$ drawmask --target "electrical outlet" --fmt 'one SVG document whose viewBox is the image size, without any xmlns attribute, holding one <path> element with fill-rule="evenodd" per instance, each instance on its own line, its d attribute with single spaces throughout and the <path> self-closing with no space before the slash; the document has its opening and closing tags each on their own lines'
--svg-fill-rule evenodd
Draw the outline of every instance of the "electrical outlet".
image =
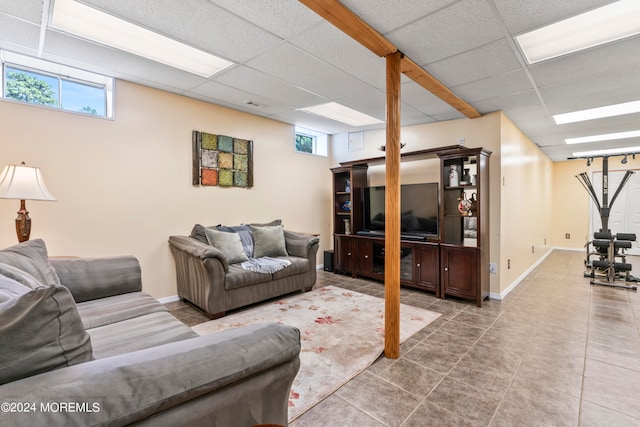
<svg viewBox="0 0 640 427">
<path fill-rule="evenodd" d="M 495 263 L 490 263 L 489 266 L 489 273 L 493 274 L 497 274 L 497 264 Z"/>
<path fill-rule="evenodd" d="M 511 265 L 511 261 L 509 258 L 507 261 L 507 267 L 509 270 Z"/>
<path fill-rule="evenodd" d="M 458 143 L 459 145 L 463 145 L 464 147 L 465 143 L 465 138 L 463 137 L 459 137 L 458 139 Z"/>
<path fill-rule="evenodd" d="M 565 235 L 565 239 L 570 239 L 570 233 L 566 233 Z"/>
</svg>

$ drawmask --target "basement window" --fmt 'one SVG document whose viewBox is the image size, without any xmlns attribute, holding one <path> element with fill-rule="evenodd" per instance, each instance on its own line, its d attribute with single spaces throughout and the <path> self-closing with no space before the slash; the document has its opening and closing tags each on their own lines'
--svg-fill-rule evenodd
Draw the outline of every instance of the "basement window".
<svg viewBox="0 0 640 427">
<path fill-rule="evenodd" d="M 295 128 L 295 137 L 294 146 L 296 152 L 307 153 L 326 157 L 328 154 L 327 142 L 328 138 L 326 134 L 297 126 Z"/>
<path fill-rule="evenodd" d="M 1 50 L 2 64 L 2 98 L 9 100 L 48 107 L 81 114 L 107 118 L 113 118 L 113 78 L 108 77 L 62 65 Z"/>
</svg>

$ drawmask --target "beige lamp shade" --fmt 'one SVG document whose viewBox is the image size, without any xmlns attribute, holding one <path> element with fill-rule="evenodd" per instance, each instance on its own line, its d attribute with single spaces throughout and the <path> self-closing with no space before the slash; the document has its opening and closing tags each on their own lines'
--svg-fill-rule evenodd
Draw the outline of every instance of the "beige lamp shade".
<svg viewBox="0 0 640 427">
<path fill-rule="evenodd" d="M 48 190 L 44 182 L 40 169 L 36 167 L 31 167 L 23 165 L 6 165 L 0 175 L 0 198 L 26 200 L 37 200 L 56 201 L 56 198 Z"/>
</svg>

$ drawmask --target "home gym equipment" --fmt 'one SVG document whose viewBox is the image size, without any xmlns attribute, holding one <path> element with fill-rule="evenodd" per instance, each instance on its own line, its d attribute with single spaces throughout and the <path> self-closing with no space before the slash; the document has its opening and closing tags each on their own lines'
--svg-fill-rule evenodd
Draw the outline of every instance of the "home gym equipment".
<svg viewBox="0 0 640 427">
<path fill-rule="evenodd" d="M 609 218 L 612 206 L 624 186 L 634 172 L 627 170 L 617 189 L 609 202 L 609 181 L 608 164 L 609 156 L 602 156 L 602 204 L 600 202 L 587 173 L 583 172 L 576 176 L 590 196 L 597 208 L 601 219 L 602 227 L 599 231 L 594 233 L 593 240 L 586 242 L 586 256 L 585 263 L 587 270 L 583 276 L 591 278 L 590 284 L 615 287 L 633 290 L 637 290 L 637 285 L 628 283 L 635 283 L 640 281 L 631 275 L 632 265 L 626 262 L 626 250 L 632 248 L 632 242 L 636 241 L 636 235 L 632 233 L 621 233 L 613 234 L 608 227 Z M 590 157 L 586 159 L 589 166 L 594 157 Z M 635 153 L 626 153 L 625 160 L 627 155 L 635 155 Z"/>
</svg>

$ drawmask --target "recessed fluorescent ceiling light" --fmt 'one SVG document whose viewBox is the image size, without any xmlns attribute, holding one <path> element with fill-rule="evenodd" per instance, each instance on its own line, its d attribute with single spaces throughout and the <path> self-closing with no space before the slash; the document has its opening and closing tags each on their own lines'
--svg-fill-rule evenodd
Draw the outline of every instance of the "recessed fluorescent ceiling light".
<svg viewBox="0 0 640 427">
<path fill-rule="evenodd" d="M 636 137 L 640 137 L 640 130 L 634 130 L 636 131 L 631 131 L 615 133 L 596 135 L 582 137 L 572 138 L 568 138 L 564 140 L 568 144 L 574 144 L 591 142 L 623 139 Z"/>
<path fill-rule="evenodd" d="M 603 44 L 640 33 L 640 0 L 622 0 L 555 23 L 521 35 L 515 38 L 526 58 L 527 62 L 531 64 Z"/>
<path fill-rule="evenodd" d="M 381 120 L 334 102 L 329 102 L 331 103 L 322 104 L 310 107 L 302 108 L 300 110 L 318 115 L 347 124 L 358 127 L 368 125 L 383 123 Z"/>
<path fill-rule="evenodd" d="M 587 151 L 581 152 L 576 152 L 572 153 L 574 157 L 582 157 L 610 155 L 621 154 L 626 154 L 636 153 L 640 152 L 640 147 L 621 147 L 623 148 L 608 149 Z"/>
<path fill-rule="evenodd" d="M 233 63 L 153 32 L 72 0 L 56 0 L 50 26 L 81 37 L 122 50 L 177 68 L 205 77 L 209 77 L 232 65 Z"/>
<path fill-rule="evenodd" d="M 583 110 L 568 113 L 552 115 L 556 123 L 557 124 L 562 124 L 571 123 L 621 115 L 636 113 L 640 112 L 640 100 L 625 103 L 617 104 L 601 107 Z"/>
</svg>

